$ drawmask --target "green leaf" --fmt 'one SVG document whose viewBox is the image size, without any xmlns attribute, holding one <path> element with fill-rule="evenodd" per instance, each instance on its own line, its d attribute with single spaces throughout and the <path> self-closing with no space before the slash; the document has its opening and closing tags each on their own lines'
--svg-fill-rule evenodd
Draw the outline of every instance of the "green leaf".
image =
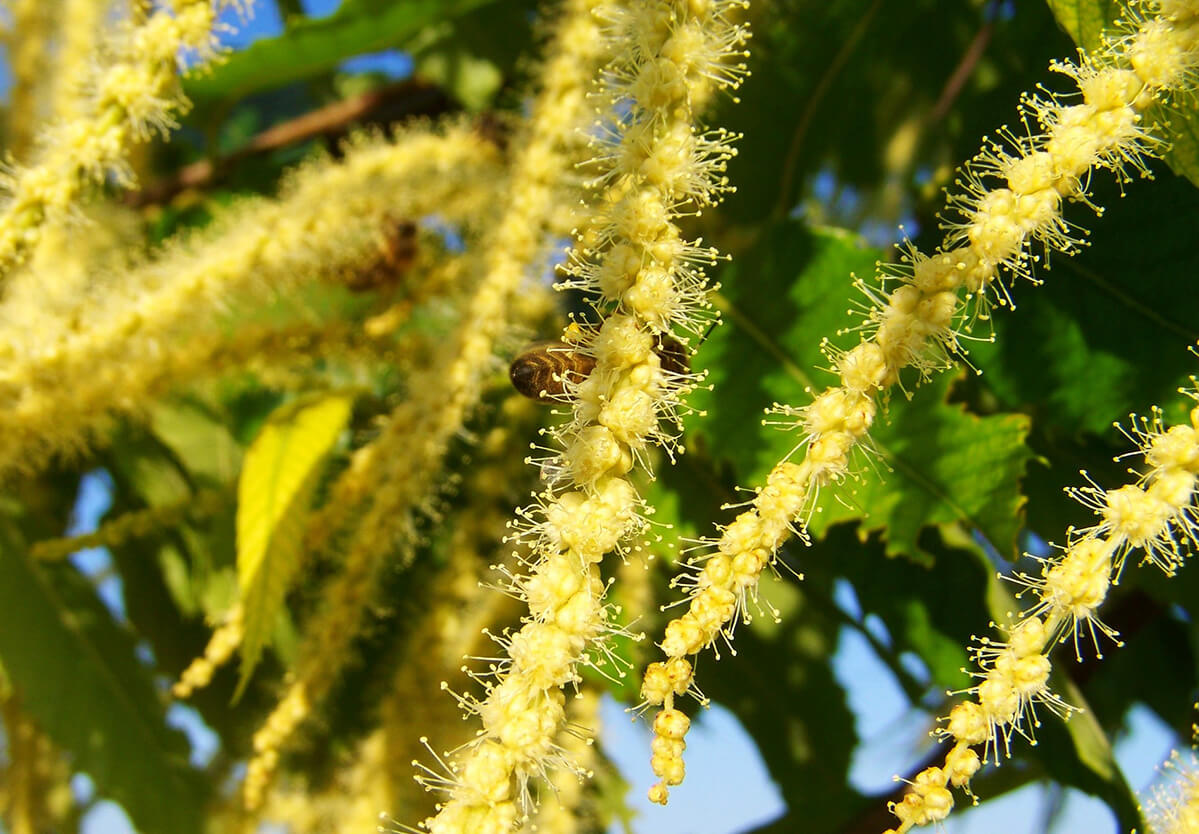
<svg viewBox="0 0 1199 834">
<path fill-rule="evenodd" d="M 1070 42 L 1058 30 L 1048 9 L 1035 3 L 1009 4 L 997 21 L 987 3 L 916 0 L 900 4 L 877 1 L 844 4 L 805 0 L 750 4 L 753 34 L 749 60 L 751 73 L 738 93 L 738 102 L 723 101 L 710 121 L 742 134 L 739 155 L 729 162 L 729 177 L 738 187 L 719 211 L 744 223 L 803 206 L 807 216 L 828 224 L 856 227 L 865 222 L 885 229 L 907 215 L 914 193 L 939 194 L 940 181 L 925 190 L 930 170 L 937 180 L 948 174 L 948 166 L 977 152 L 979 138 L 1012 113 L 1021 93 L 1046 77 L 1049 60 L 1066 55 Z M 963 73 L 963 56 L 971 53 L 984 32 L 986 47 L 969 73 Z M 963 81 L 959 95 L 946 96 L 946 80 L 955 77 Z"/>
<path fill-rule="evenodd" d="M 813 396 L 805 389 L 822 387 L 836 380 L 830 373 L 809 374 L 805 369 L 828 366 L 818 347 L 822 338 L 850 324 L 845 308 L 851 273 L 872 271 L 876 255 L 845 233 L 826 230 L 805 231 L 796 223 L 778 226 L 751 254 L 726 270 L 725 326 L 714 332 L 696 356 L 696 367 L 709 367 L 718 395 L 706 394 L 695 398 L 709 417 L 690 421 L 692 430 L 711 448 L 711 454 L 731 460 L 742 485 L 762 484 L 769 470 L 797 447 L 797 434 L 762 425 L 761 412 L 773 402 L 805 405 Z M 838 521 L 865 519 L 863 531 L 885 529 L 888 554 L 928 557 L 918 542 L 920 531 L 929 524 L 966 523 L 1003 552 L 1013 551 L 1023 504 L 1020 481 L 1032 453 L 1024 444 L 1029 421 L 1021 415 L 976 416 L 946 402 L 953 375 L 947 374 L 918 389 L 909 402 L 898 397 L 878 419 L 870 435 L 879 458 L 860 454 L 856 464 L 863 477 L 821 497 L 822 511 L 812 520 L 812 531 L 819 534 Z M 842 333 L 831 340 L 842 347 L 857 342 L 856 333 Z"/>
<path fill-rule="evenodd" d="M 393 48 L 408 48 L 416 37 L 435 24 L 461 16 L 496 2 L 492 0 L 407 0 L 402 4 L 386 0 L 344 0 L 334 14 L 320 18 L 292 18 L 285 32 L 278 37 L 260 40 L 231 56 L 210 74 L 190 77 L 183 86 L 186 94 L 198 110 L 207 110 L 218 102 L 230 103 L 254 93 L 311 77 L 330 70 L 347 58 Z"/>
<path fill-rule="evenodd" d="M 469 110 L 477 111 L 489 106 L 522 53 L 532 45 L 529 21 L 539 8 L 526 0 L 509 0 L 481 7 L 470 14 L 447 18 L 412 41 L 410 46 L 417 74 L 440 84 Z M 499 30 L 508 33 L 506 38 L 494 37 Z"/>
<path fill-rule="evenodd" d="M 151 409 L 151 423 L 154 435 L 169 449 L 185 467 L 190 476 L 202 486 L 220 486 L 232 482 L 239 469 L 241 458 L 241 449 L 225 423 L 198 402 L 179 400 L 168 400 L 155 404 Z"/>
<path fill-rule="evenodd" d="M 135 657 L 132 634 L 118 626 L 96 596 L 93 587 L 68 564 L 32 565 L 13 525 L 0 521 L 0 660 L 30 712 L 55 741 L 75 757 L 75 766 L 93 778 L 101 794 L 120 802 L 140 831 L 200 834 L 204 799 L 199 782 L 187 766 L 188 745 L 183 737 L 166 726 L 164 709 L 148 671 Z"/>
<path fill-rule="evenodd" d="M 932 569 L 903 560 L 885 559 L 882 543 L 875 538 L 855 547 L 848 529 L 837 528 L 800 557 L 806 579 L 830 581 L 840 575 L 850 580 L 863 612 L 881 617 L 892 637 L 891 644 L 879 656 L 890 665 L 912 702 L 918 702 L 927 695 L 927 681 L 911 680 L 898 658 L 904 651 L 913 651 L 927 664 L 936 689 L 966 689 L 972 683 L 962 669 L 970 665 L 967 647 L 972 636 L 988 625 L 982 602 L 995 578 L 995 567 L 973 540 L 956 528 L 950 528 L 941 536 L 928 536 L 921 544 L 937 558 Z"/>
<path fill-rule="evenodd" d="M 1109 29 L 1124 4 L 1115 0 L 1047 0 L 1049 6 L 1059 23 L 1076 42 L 1085 49 L 1092 50 L 1100 45 L 1104 32 Z"/>
<path fill-rule="evenodd" d="M 1157 103 L 1149 109 L 1145 118 L 1145 124 L 1168 124 L 1167 137 L 1172 145 L 1164 157 L 1174 172 L 1186 177 L 1195 185 L 1199 185 L 1199 108 L 1195 108 L 1193 94 L 1175 96 L 1176 107 L 1167 107 Z M 1061 25 L 1080 47 L 1088 51 L 1095 51 L 1101 46 L 1104 32 L 1113 32 L 1115 22 L 1126 4 L 1110 0 L 1048 0 L 1048 4 Z"/>
<path fill-rule="evenodd" d="M 301 563 L 303 533 L 312 498 L 323 470 L 322 465 L 349 419 L 353 398 L 345 393 L 321 394 L 281 406 L 268 420 L 246 453 L 238 487 L 237 532 L 237 562 L 239 586 L 244 613 L 244 631 L 240 690 L 245 685 L 282 612 L 283 600 Z"/>
<path fill-rule="evenodd" d="M 846 312 L 853 274 L 872 275 L 880 253 L 848 231 L 822 228 L 810 229 L 794 221 L 772 226 L 752 250 L 721 272 L 723 294 L 715 298 L 726 324 L 713 330 L 694 357 L 693 368 L 707 368 L 715 391 L 697 390 L 690 400 L 694 406 L 708 415 L 689 419 L 687 426 L 703 442 L 711 442 L 713 457 L 732 460 L 742 484 L 761 483 L 769 471 L 795 443 L 795 437 L 761 426 L 765 408 L 776 402 L 802 404 L 810 401 L 809 387 L 818 389 L 837 381 L 834 374 L 824 370 L 829 364 L 820 351 L 821 340 L 828 335 L 837 346 L 854 345 L 856 338 L 833 335 L 852 322 Z"/>
</svg>

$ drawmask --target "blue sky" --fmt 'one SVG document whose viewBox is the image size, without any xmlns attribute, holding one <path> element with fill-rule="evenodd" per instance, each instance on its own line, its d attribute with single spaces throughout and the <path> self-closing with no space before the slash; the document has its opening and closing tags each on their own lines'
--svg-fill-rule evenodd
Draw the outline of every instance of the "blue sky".
<svg viewBox="0 0 1199 834">
<path fill-rule="evenodd" d="M 767 822 L 783 812 L 780 794 L 750 740 L 732 715 L 718 706 L 703 714 L 688 739 L 688 780 L 673 792 L 670 807 L 651 806 L 644 794 L 654 780 L 648 766 L 649 736 L 644 723 L 632 724 L 620 705 L 607 701 L 603 713 L 603 744 L 631 785 L 629 800 L 637 815 L 633 830 L 639 834 L 732 834 Z M 842 632 L 834 663 L 837 678 L 845 689 L 863 742 L 855 754 L 851 779 L 862 792 L 889 793 L 892 773 L 907 770 L 919 757 L 932 716 L 911 708 L 894 678 L 861 635 L 848 629 Z M 948 834 L 1041 834 L 1052 793 L 1034 784 L 979 808 L 955 812 L 942 830 Z M 1143 789 L 1154 780 L 1154 769 L 1180 741 L 1146 709 L 1137 708 L 1128 715 L 1128 731 L 1116 744 L 1117 759 L 1134 788 Z M 1055 832 L 1115 832 L 1114 819 L 1103 803 L 1071 790 Z M 201 766 L 216 752 L 216 738 L 191 709 L 177 704 L 170 712 L 170 721 L 188 734 L 193 746 L 193 762 Z M 123 811 L 112 802 L 97 801 L 82 822 L 84 834 L 128 834 L 132 829 Z M 75 532 L 91 529 L 107 504 L 107 486 L 103 474 L 85 482 L 77 509 Z M 256 16 L 226 41 L 235 49 L 278 32 L 282 26 L 273 3 L 257 3 Z M 347 69 L 375 69 L 401 76 L 410 66 L 403 55 L 394 52 L 355 59 Z M 76 554 L 75 564 L 90 575 L 105 575 L 111 563 L 103 549 Z M 124 618 L 119 580 L 110 576 L 98 585 L 102 596 L 118 618 Z M 312 15 L 328 14 L 336 8 L 339 0 L 306 0 L 304 7 Z M 859 615 L 849 586 L 842 586 L 838 602 L 853 616 Z M 81 775 L 72 783 L 78 797 L 90 798 L 94 792 L 89 779 Z M 8 92 L 7 68 L 0 63 L 0 91 Z"/>
</svg>

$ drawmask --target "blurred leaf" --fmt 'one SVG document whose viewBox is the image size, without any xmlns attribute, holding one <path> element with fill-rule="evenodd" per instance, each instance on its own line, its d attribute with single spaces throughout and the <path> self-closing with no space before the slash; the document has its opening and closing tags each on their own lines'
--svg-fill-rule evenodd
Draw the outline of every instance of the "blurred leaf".
<svg viewBox="0 0 1199 834">
<path fill-rule="evenodd" d="M 183 736 L 165 726 L 164 710 L 147 669 L 136 660 L 133 637 L 114 622 L 86 579 L 67 564 L 31 565 L 12 525 L 6 521 L 0 533 L 0 660 L 21 694 L 27 709 L 58 744 L 73 754 L 77 768 L 90 774 L 100 793 L 121 803 L 139 829 L 149 832 L 167 831 L 198 834 L 202 829 L 203 796 L 199 782 L 187 768 L 188 746 Z"/>
<path fill-rule="evenodd" d="M 1081 709 L 1064 722 L 1057 720 L 1048 721 L 1037 731 L 1038 743 L 1037 758 L 1045 763 L 1049 775 L 1055 780 L 1078 788 L 1098 797 L 1108 804 L 1117 817 L 1119 831 L 1146 831 L 1146 825 L 1140 814 L 1139 802 L 1115 759 L 1112 744 L 1077 686 L 1056 667 L 1050 679 L 1050 686 L 1068 702 Z M 1061 736 L 1068 738 L 1068 744 L 1062 743 Z"/>
<path fill-rule="evenodd" d="M 190 405 L 151 411 L 153 417 L 169 413 L 172 419 L 155 425 L 156 432 L 147 434 L 126 427 L 119 436 L 118 454 L 106 453 L 103 460 L 115 483 L 114 513 L 185 501 L 193 492 L 193 484 L 220 482 L 233 460 L 240 460 L 241 452 L 222 425 Z M 186 522 L 169 531 L 161 531 L 162 542 L 153 548 L 161 578 L 180 612 L 186 616 L 223 614 L 236 599 L 234 526 L 232 509 L 197 523 Z M 212 452 L 206 453 L 206 443 L 212 443 Z M 145 558 L 140 551 L 133 559 Z"/>
<path fill-rule="evenodd" d="M 169 400 L 155 404 L 151 410 L 151 422 L 154 434 L 173 452 L 195 481 L 202 486 L 218 486 L 232 482 L 240 468 L 241 449 L 225 424 L 198 403 L 179 400 Z"/>
<path fill-rule="evenodd" d="M 1116 0 L 1048 0 L 1048 4 L 1060 24 L 1079 46 L 1092 50 L 1100 44 L 1104 32 L 1110 26 L 1124 5 Z"/>
<path fill-rule="evenodd" d="M 738 102 L 723 101 L 711 122 L 745 134 L 738 157 L 729 162 L 729 175 L 738 190 L 719 211 L 739 222 L 752 222 L 802 206 L 815 221 L 855 227 L 867 218 L 889 233 L 896 223 L 909 222 L 913 197 L 936 174 L 928 195 L 940 199 L 939 189 L 952 167 L 977 150 L 979 138 L 1012 113 L 1021 93 L 1046 77 L 1048 61 L 1069 49 L 1068 39 L 1060 34 L 1047 7 L 1037 3 L 1008 4 L 997 17 L 994 3 L 913 0 L 907 3 L 863 2 L 847 4 L 802 0 L 781 0 L 750 6 L 754 36 L 750 46 L 750 76 L 738 93 Z M 821 186 L 832 181 L 832 196 L 822 193 Z"/>
<path fill-rule="evenodd" d="M 1098 719 L 1108 728 L 1118 727 L 1130 707 L 1139 702 L 1145 704 L 1184 736 L 1193 719 L 1193 682 L 1195 678 L 1195 623 L 1180 621 L 1177 607 L 1173 611 L 1153 602 L 1144 592 L 1134 591 L 1105 603 L 1103 620 L 1119 630 L 1124 644 L 1118 649 L 1105 647 L 1102 663 L 1088 656 L 1082 670 L 1087 676 L 1081 683 Z M 1194 598 L 1194 581 L 1188 589 L 1177 591 L 1178 605 Z M 1152 680 L 1154 685 L 1147 687 L 1144 682 Z M 1136 571 L 1137 580 L 1144 571 Z"/>
<path fill-rule="evenodd" d="M 797 434 L 762 425 L 761 411 L 775 401 L 798 405 L 812 401 L 810 389 L 834 382 L 832 375 L 821 371 L 818 386 L 807 369 L 829 365 L 818 349 L 823 336 L 846 326 L 845 296 L 852 272 L 872 272 L 876 255 L 846 233 L 820 229 L 808 231 L 793 221 L 776 227 L 746 256 L 725 270 L 721 278 L 727 294 L 721 305 L 728 323 L 714 332 L 696 355 L 695 367 L 709 367 L 717 395 L 699 391 L 693 401 L 709 415 L 689 422 L 693 431 L 705 438 L 713 454 L 732 462 L 742 485 L 761 484 L 772 466 L 797 448 Z M 888 554 L 928 557 L 918 543 L 921 529 L 930 524 L 962 522 L 974 528 L 1003 553 L 1013 551 L 1023 502 L 1019 481 L 1032 454 L 1024 443 L 1029 421 L 1019 414 L 978 417 L 945 402 L 954 374 L 944 374 L 916 391 L 910 402 L 897 398 L 878 419 L 870 434 L 886 472 L 869 471 L 878 461 L 860 451 L 855 463 L 863 478 L 827 492 L 810 527 L 818 534 L 840 520 L 866 519 L 861 532 L 885 528 Z M 840 333 L 830 341 L 843 347 L 857 343 L 856 333 Z"/>
<path fill-rule="evenodd" d="M 303 531 L 323 463 L 349 419 L 353 398 L 345 393 L 317 393 L 281 407 L 273 414 L 247 451 L 239 482 L 237 517 L 237 557 L 238 579 L 244 613 L 244 630 L 240 689 L 248 680 L 262 650 L 275 629 L 287 591 L 301 563 Z"/>
<path fill-rule="evenodd" d="M 291 18 L 285 32 L 277 37 L 262 39 L 233 54 L 209 74 L 187 78 L 184 88 L 202 122 L 217 106 L 227 107 L 247 96 L 326 73 L 349 58 L 394 49 L 410 52 L 421 69 L 465 103 L 480 107 L 486 104 L 531 41 L 530 21 L 536 6 L 531 0 L 407 0 L 403 4 L 384 0 L 344 0 L 334 14 L 321 18 Z"/>
<path fill-rule="evenodd" d="M 1148 109 L 1145 119 L 1146 124 L 1168 124 L 1167 134 L 1171 148 L 1163 157 L 1175 172 L 1187 178 L 1195 185 L 1199 186 L 1199 110 L 1194 107 L 1194 98 L 1190 95 L 1178 95 L 1174 99 L 1181 107 L 1169 107 L 1157 103 Z M 1048 4 L 1061 25 L 1080 47 L 1093 52 L 1101 46 L 1105 30 L 1111 32 L 1118 17 L 1125 4 L 1110 0 L 1048 0 Z"/>
<path fill-rule="evenodd" d="M 806 578 L 843 576 L 851 583 L 864 616 L 874 614 L 882 618 L 891 634 L 890 657 L 885 657 L 913 703 L 923 698 L 930 681 L 912 681 L 898 661 L 899 655 L 911 650 L 926 664 L 936 689 L 964 689 L 971 683 L 962 669 L 970 665 L 967 647 L 972 636 L 986 627 L 988 620 L 984 601 L 995 575 L 994 566 L 981 549 L 963 533 L 927 537 L 921 545 L 936 556 L 935 566 L 915 565 L 907 560 L 885 559 L 882 545 L 874 538 L 854 549 L 848 541 L 852 531 L 835 527 L 825 540 L 799 556 Z"/>
<path fill-rule="evenodd" d="M 971 345 L 971 358 L 983 371 L 981 383 L 995 393 L 1003 407 L 1029 409 L 1039 424 L 1070 433 L 1086 430 L 1115 440 L 1111 422 L 1126 419 L 1130 409 L 1143 413 L 1153 404 L 1164 406 L 1172 419 L 1184 418 L 1183 401 L 1175 392 L 1195 370 L 1195 359 L 1186 349 L 1199 338 L 1199 294 L 1180 290 L 1180 279 L 1199 271 L 1199 248 L 1193 244 L 1199 229 L 1199 190 L 1164 171 L 1155 182 L 1135 183 L 1124 200 L 1111 180 L 1095 177 L 1098 204 L 1108 207 L 1102 218 L 1090 222 L 1093 243 L 1075 258 L 1057 257 L 1041 288 L 1018 287 L 1018 310 L 995 316 L 996 342 Z"/>
<path fill-rule="evenodd" d="M 528 0 L 509 1 L 481 7 L 471 13 L 446 19 L 430 27 L 410 44 L 417 74 L 439 83 L 469 110 L 481 110 L 490 104 L 522 54 L 533 44 L 529 22 L 540 7 Z M 495 32 L 507 32 L 506 38 L 496 38 Z"/>
<path fill-rule="evenodd" d="M 467 50 L 452 47 L 439 50 L 431 49 L 416 61 L 416 69 L 420 75 L 436 82 L 454 94 L 455 98 L 472 111 L 482 110 L 498 91 L 503 81 L 503 73 L 490 61 L 477 57 Z"/>
</svg>

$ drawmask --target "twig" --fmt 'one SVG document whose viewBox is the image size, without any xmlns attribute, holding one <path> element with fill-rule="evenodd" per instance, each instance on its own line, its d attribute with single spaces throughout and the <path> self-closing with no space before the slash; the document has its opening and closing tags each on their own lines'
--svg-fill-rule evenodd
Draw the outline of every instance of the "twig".
<svg viewBox="0 0 1199 834">
<path fill-rule="evenodd" d="M 418 79 L 409 79 L 325 106 L 269 128 L 253 137 L 245 146 L 223 157 L 203 159 L 185 166 L 170 176 L 149 185 L 139 192 L 128 192 L 125 202 L 134 207 L 163 203 L 185 189 L 209 186 L 228 173 L 233 166 L 249 157 L 295 144 L 317 136 L 335 137 L 344 133 L 350 124 L 357 122 L 391 122 L 420 115 L 433 116 L 454 110 L 458 106 L 440 86 Z"/>
</svg>

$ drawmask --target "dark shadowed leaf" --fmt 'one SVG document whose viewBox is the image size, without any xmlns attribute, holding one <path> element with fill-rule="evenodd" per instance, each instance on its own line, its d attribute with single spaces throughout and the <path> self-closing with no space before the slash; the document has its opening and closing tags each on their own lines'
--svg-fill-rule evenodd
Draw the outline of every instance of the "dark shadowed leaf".
<svg viewBox="0 0 1199 834">
<path fill-rule="evenodd" d="M 31 565 L 16 530 L 7 520 L 0 541 L 0 659 L 29 711 L 55 742 L 75 756 L 77 768 L 91 775 L 100 793 L 121 803 L 139 829 L 148 832 L 168 831 L 198 834 L 202 829 L 203 789 L 187 765 L 188 744 L 181 734 L 166 727 L 164 706 L 147 669 L 136 659 L 133 636 L 115 623 L 88 581 L 68 564 Z"/>
</svg>

